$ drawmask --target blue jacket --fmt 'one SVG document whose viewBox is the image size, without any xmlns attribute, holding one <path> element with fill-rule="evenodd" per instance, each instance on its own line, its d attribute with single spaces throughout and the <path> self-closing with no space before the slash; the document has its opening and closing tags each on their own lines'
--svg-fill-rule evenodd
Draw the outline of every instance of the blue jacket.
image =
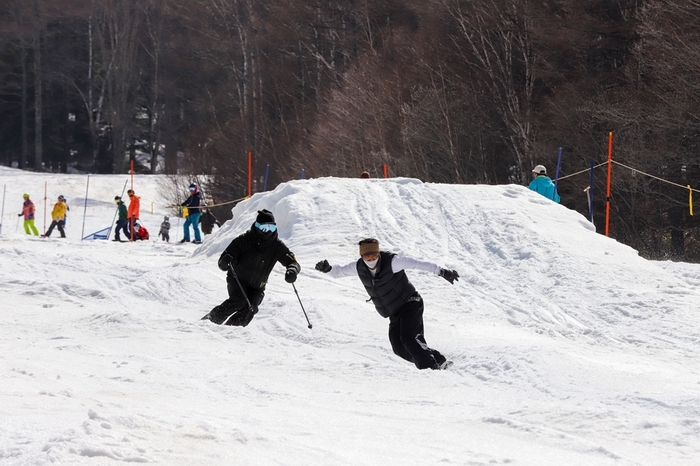
<svg viewBox="0 0 700 466">
<path fill-rule="evenodd" d="M 560 202 L 560 197 L 556 191 L 555 186 L 551 179 L 545 175 L 539 175 L 529 184 L 529 189 L 534 191 L 555 202 L 558 203 Z"/>
</svg>

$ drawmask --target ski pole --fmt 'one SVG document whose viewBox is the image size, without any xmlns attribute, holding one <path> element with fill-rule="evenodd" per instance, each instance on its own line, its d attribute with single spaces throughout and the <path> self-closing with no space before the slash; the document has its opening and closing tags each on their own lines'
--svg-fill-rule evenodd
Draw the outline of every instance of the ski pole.
<svg viewBox="0 0 700 466">
<path fill-rule="evenodd" d="M 246 301 L 249 307 L 249 309 L 252 313 L 253 307 L 240 281 L 237 276 L 233 267 L 230 262 L 228 265 L 229 270 L 236 281 L 240 289 L 242 294 Z M 221 325 L 226 325 L 229 320 L 237 311 L 227 317 L 227 319 Z"/>
<path fill-rule="evenodd" d="M 310 329 L 312 329 L 312 325 L 310 322 L 307 314 L 302 303 L 294 283 L 292 283 L 293 288 L 298 299 L 303 312 L 307 321 L 309 330 Z"/>
</svg>

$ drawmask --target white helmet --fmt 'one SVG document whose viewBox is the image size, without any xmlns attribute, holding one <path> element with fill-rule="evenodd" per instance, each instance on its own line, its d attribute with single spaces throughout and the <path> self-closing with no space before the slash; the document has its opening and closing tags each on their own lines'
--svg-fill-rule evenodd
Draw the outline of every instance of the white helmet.
<svg viewBox="0 0 700 466">
<path fill-rule="evenodd" d="M 537 174 L 540 175 L 546 175 L 546 168 L 542 165 L 538 165 L 533 168 L 532 172 Z"/>
</svg>

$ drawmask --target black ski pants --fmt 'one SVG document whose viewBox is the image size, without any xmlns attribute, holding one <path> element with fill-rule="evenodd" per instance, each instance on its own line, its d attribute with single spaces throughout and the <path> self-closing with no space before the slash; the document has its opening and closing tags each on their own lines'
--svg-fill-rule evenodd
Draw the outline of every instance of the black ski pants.
<svg viewBox="0 0 700 466">
<path fill-rule="evenodd" d="M 425 340 L 423 318 L 424 305 L 421 297 L 416 293 L 410 300 L 403 305 L 397 314 L 390 316 L 389 333 L 389 339 L 394 353 L 402 358 L 415 364 L 418 369 L 436 369 L 447 359 L 436 350 L 429 348 Z"/>
<path fill-rule="evenodd" d="M 50 237 L 51 234 L 54 228 L 58 227 L 57 228 L 62 238 L 66 237 L 63 224 L 63 220 L 58 221 L 54 220 L 50 225 L 49 229 L 48 230 L 45 235 L 46 237 Z"/>
<path fill-rule="evenodd" d="M 246 298 L 242 293 L 241 289 L 235 279 L 229 274 L 227 277 L 227 290 L 230 297 L 211 310 L 209 315 L 209 319 L 216 324 L 223 324 L 237 326 L 247 326 L 258 311 L 258 307 L 261 303 L 264 297 L 264 289 L 256 288 L 250 286 L 245 283 L 241 283 L 252 306 L 252 310 L 248 305 Z"/>
<path fill-rule="evenodd" d="M 128 226 L 128 222 L 125 218 L 125 220 L 118 220 L 116 223 L 115 236 L 115 240 L 117 241 L 121 241 L 120 234 L 120 230 L 123 231 L 125 237 L 125 241 L 127 241 L 131 239 L 131 234 L 129 233 Z"/>
</svg>

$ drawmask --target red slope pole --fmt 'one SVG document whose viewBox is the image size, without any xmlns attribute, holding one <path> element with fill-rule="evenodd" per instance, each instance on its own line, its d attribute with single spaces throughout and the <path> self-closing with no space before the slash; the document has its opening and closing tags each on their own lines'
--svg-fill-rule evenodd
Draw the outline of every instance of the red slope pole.
<svg viewBox="0 0 700 466">
<path fill-rule="evenodd" d="M 605 235 L 609 237 L 610 204 L 611 188 L 612 164 L 612 159 L 613 137 L 613 132 L 609 132 L 609 136 L 608 157 L 607 178 L 606 203 L 606 216 L 605 231 Z"/>
<path fill-rule="evenodd" d="M 135 234 L 134 230 L 135 220 L 132 216 L 129 220 L 130 228 L 130 239 L 133 243 L 135 240 Z M 133 190 L 134 188 L 134 160 L 130 160 L 130 177 L 131 185 L 130 189 Z M 139 214 L 140 216 L 140 211 Z"/>
</svg>

